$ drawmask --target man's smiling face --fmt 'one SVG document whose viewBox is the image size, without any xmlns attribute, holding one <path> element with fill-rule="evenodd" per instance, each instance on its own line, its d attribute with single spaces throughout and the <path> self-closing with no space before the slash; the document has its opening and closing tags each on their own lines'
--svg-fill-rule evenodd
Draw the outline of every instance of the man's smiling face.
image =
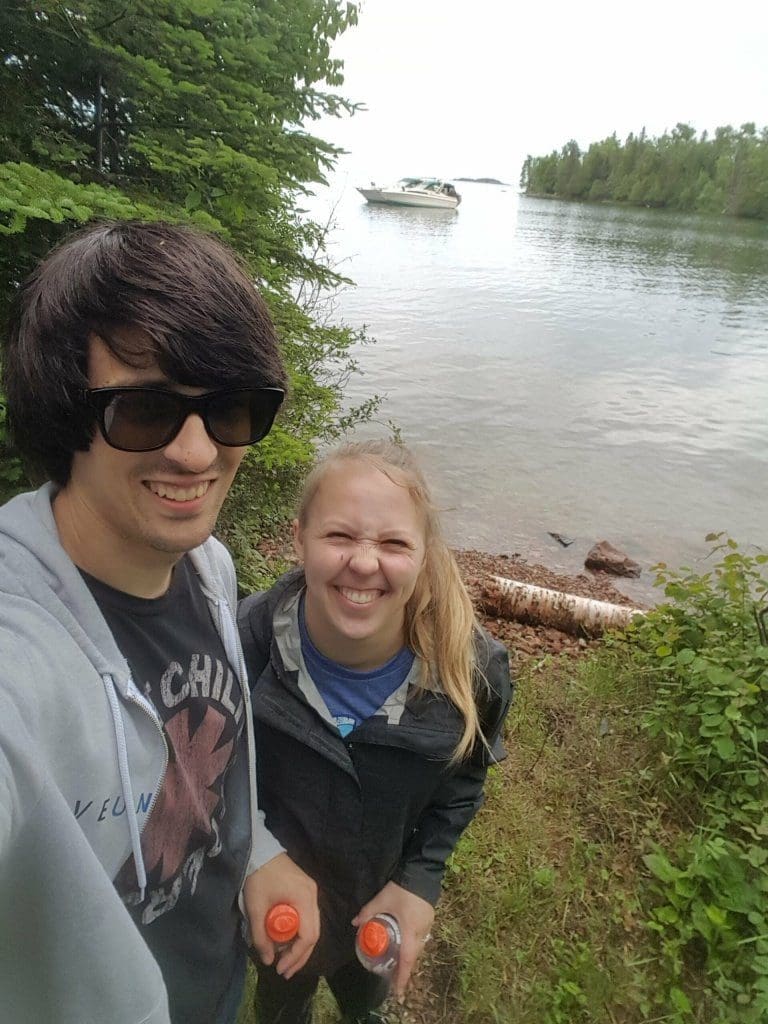
<svg viewBox="0 0 768 1024">
<path fill-rule="evenodd" d="M 142 453 L 124 452 L 111 447 L 97 430 L 88 451 L 74 453 L 71 476 L 62 494 L 71 512 L 81 517 L 83 542 L 91 535 L 94 550 L 112 551 L 113 569 L 125 562 L 127 568 L 137 562 L 149 567 L 156 559 L 158 566 L 171 564 L 181 555 L 202 543 L 210 536 L 222 504 L 247 448 L 219 446 L 207 433 L 199 415 L 189 415 L 176 437 L 160 450 Z M 89 383 L 92 388 L 146 385 L 159 386 L 192 396 L 210 389 L 180 386 L 167 379 L 153 360 L 137 368 L 121 362 L 100 339 L 92 335 L 89 353 Z M 124 327 L 115 334 L 131 348 L 146 349 L 146 340 L 139 331 Z M 69 552 L 77 564 L 98 576 L 103 576 L 76 553 Z"/>
</svg>

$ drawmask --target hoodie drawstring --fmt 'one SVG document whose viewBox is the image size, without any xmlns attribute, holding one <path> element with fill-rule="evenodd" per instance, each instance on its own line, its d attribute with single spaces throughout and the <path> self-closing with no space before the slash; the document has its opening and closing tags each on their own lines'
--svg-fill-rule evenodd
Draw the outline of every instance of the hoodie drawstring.
<svg viewBox="0 0 768 1024">
<path fill-rule="evenodd" d="M 132 849 L 141 899 L 144 900 L 147 882 L 146 870 L 141 845 L 141 837 L 138 822 L 137 812 L 132 790 L 123 717 L 112 676 L 106 673 L 103 678 L 112 716 L 115 733 L 123 799 L 125 804 Z"/>
</svg>

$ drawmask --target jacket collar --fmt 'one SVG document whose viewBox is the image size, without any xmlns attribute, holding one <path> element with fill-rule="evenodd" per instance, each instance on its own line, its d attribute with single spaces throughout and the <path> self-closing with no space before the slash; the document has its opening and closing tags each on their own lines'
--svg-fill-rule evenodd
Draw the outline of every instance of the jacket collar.
<svg viewBox="0 0 768 1024">
<path fill-rule="evenodd" d="M 301 597 L 306 588 L 303 572 L 299 570 L 289 574 L 276 584 L 277 592 L 273 615 L 273 636 L 284 670 L 296 679 L 296 685 L 307 703 L 335 730 L 335 725 L 325 703 L 307 669 L 301 649 L 299 622 L 299 608 Z M 404 711 L 410 688 L 419 678 L 420 660 L 416 657 L 407 677 L 388 698 L 376 714 L 380 716 L 385 716 L 389 725 L 399 725 Z"/>
</svg>

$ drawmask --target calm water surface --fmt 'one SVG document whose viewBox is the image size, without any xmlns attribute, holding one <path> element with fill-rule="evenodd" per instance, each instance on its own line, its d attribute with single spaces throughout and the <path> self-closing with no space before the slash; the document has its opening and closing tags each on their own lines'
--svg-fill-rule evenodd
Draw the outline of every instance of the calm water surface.
<svg viewBox="0 0 768 1024">
<path fill-rule="evenodd" d="M 387 396 L 378 419 L 394 421 L 422 456 L 444 509 L 450 541 L 458 546 L 521 554 L 573 571 L 595 539 L 609 539 L 646 566 L 658 560 L 690 564 L 706 554 L 705 533 L 724 529 L 744 545 L 768 545 L 768 225 L 693 216 L 519 198 L 515 189 L 462 183 L 463 202 L 458 212 L 368 206 L 349 184 L 336 207 L 331 255 L 358 285 L 339 295 L 337 315 L 354 326 L 366 325 L 374 343 L 355 352 L 363 372 L 348 389 L 352 404 L 375 392 Z M 550 530 L 576 538 L 565 550 L 547 535 Z M 362 429 L 364 435 L 385 432 L 381 424 Z"/>
</svg>

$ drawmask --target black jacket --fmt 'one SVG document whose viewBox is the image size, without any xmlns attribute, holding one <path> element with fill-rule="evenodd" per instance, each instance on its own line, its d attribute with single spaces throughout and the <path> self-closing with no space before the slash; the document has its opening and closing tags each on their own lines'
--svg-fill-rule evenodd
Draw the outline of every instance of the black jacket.
<svg viewBox="0 0 768 1024">
<path fill-rule="evenodd" d="M 385 703 L 381 709 L 342 739 L 301 659 L 298 625 L 298 598 L 305 582 L 299 569 L 282 578 L 269 592 L 253 595 L 240 603 L 238 619 L 251 687 L 256 740 L 259 806 L 265 811 L 267 825 L 292 858 L 318 883 L 323 933 L 307 969 L 320 974 L 330 973 L 353 957 L 354 933 L 349 921 L 390 879 L 431 903 L 437 903 L 446 861 L 463 831 L 481 805 L 487 766 L 505 756 L 499 735 L 512 697 L 506 648 L 483 632 L 478 641 L 478 664 L 489 686 L 478 685 L 478 703 L 484 734 L 492 750 L 491 756 L 479 741 L 469 759 L 452 768 L 448 763 L 464 727 L 460 713 L 439 691 L 417 695 L 407 680 Z"/>
</svg>

